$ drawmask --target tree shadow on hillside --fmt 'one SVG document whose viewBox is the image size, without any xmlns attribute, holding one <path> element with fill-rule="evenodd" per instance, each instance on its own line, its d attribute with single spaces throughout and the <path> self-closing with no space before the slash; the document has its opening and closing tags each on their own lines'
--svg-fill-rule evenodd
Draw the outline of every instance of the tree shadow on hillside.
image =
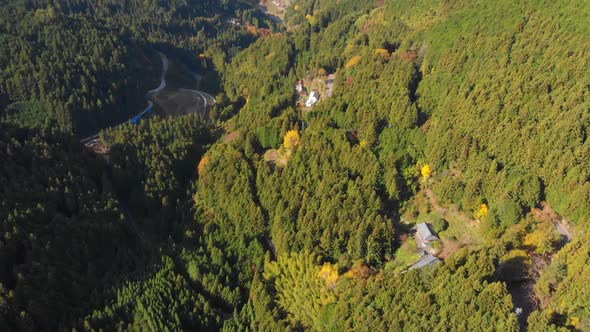
<svg viewBox="0 0 590 332">
<path fill-rule="evenodd" d="M 538 308 L 538 300 L 535 294 L 534 288 L 535 280 L 532 278 L 530 270 L 530 262 L 527 261 L 527 257 L 519 257 L 507 259 L 499 265 L 496 271 L 496 276 L 497 280 L 504 281 L 506 284 L 512 300 L 514 311 L 518 316 L 521 331 L 527 331 L 527 319 L 532 312 Z"/>
</svg>

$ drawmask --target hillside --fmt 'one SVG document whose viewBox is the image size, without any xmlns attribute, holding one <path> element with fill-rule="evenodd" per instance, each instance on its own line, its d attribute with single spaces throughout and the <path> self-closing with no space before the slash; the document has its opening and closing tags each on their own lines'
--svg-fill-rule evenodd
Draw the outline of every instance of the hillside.
<svg viewBox="0 0 590 332">
<path fill-rule="evenodd" d="M 53 8 L 43 1 L 6 1 L 1 14 L 25 19 L 6 19 L 0 27 L 6 60 L 0 78 L 0 100 L 2 172 L 0 254 L 9 263 L 0 272 L 0 326 L 9 330 L 68 329 L 100 330 L 349 331 L 367 330 L 440 331 L 590 331 L 590 303 L 586 288 L 590 243 L 587 238 L 590 194 L 587 129 L 590 86 L 590 18 L 586 1 L 382 0 L 291 0 L 279 23 L 261 12 L 256 1 L 172 1 L 165 5 L 140 1 L 65 1 Z M 145 106 L 145 92 L 156 86 L 160 71 L 157 51 L 176 62 L 177 77 L 193 72 L 216 99 L 206 114 L 184 115 L 190 107 L 171 97 L 165 101 L 177 111 L 114 127 Z M 98 129 L 109 154 L 97 156 L 79 146 L 73 134 Z M 129 106 L 100 108 L 97 102 L 116 87 L 132 96 L 112 95 Z M 54 26 L 72 43 L 47 40 Z M 62 53 L 69 59 L 62 69 L 55 57 Z M 193 89 L 177 78 L 174 89 Z M 95 77 L 79 87 L 77 77 Z"/>
</svg>

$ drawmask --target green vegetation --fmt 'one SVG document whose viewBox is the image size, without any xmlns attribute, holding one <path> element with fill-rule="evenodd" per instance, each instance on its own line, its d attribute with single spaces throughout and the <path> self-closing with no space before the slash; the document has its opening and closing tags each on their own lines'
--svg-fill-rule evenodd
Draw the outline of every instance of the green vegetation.
<svg viewBox="0 0 590 332">
<path fill-rule="evenodd" d="M 590 307 L 588 290 L 585 286 L 588 276 L 589 251 L 587 236 L 582 236 L 580 239 L 569 245 L 560 252 L 547 268 L 535 286 L 535 291 L 543 302 L 543 310 L 535 313 L 529 317 L 530 326 L 539 330 L 555 330 L 563 327 L 579 330 L 587 330 L 589 326 L 587 319 Z"/>
<path fill-rule="evenodd" d="M 0 211 L 2 247 L 0 253 L 3 262 L 0 277 L 2 287 L 0 296 L 3 309 L 0 324 L 4 330 L 33 330 L 42 328 L 55 329 L 61 324 L 72 325 L 76 319 L 109 296 L 109 292 L 103 291 L 102 285 L 119 283 L 139 265 L 143 264 L 136 242 L 127 229 L 128 220 L 124 216 L 114 195 L 101 185 L 102 166 L 96 158 L 83 152 L 76 142 L 59 134 L 2 126 L 0 132 L 0 156 L 2 160 L 0 178 L 2 185 Z"/>
<path fill-rule="evenodd" d="M 590 330 L 590 303 L 586 284 L 590 246 L 587 238 L 590 194 L 587 127 L 589 83 L 588 40 L 590 19 L 585 1 L 419 1 L 298 0 L 286 11 L 284 28 L 260 14 L 253 1 L 55 1 L 0 1 L 0 135 L 0 256 L 5 263 L 0 270 L 0 327 L 4 330 L 85 330 L 364 331 L 399 330 L 516 331 L 525 326 L 532 331 Z M 174 77 L 187 70 L 203 73 L 204 88 L 218 96 L 209 114 L 151 118 L 110 128 L 145 106 L 145 92 L 156 86 L 160 71 L 157 50 L 175 59 Z M 407 269 L 421 258 L 410 229 L 417 222 L 428 222 L 441 238 L 430 245 L 444 261 L 417 271 Z M 298 107 L 297 80 L 313 81 L 335 73 L 334 94 L 308 109 Z M 109 155 L 97 156 L 80 147 L 73 135 L 98 131 Z M 519 284 L 534 283 L 527 295 L 538 303 L 518 316 Z M 226 22 L 235 16 L 241 25 Z"/>
<path fill-rule="evenodd" d="M 313 255 L 306 253 L 283 257 L 267 266 L 263 281 L 254 280 L 267 284 L 263 287 L 253 285 L 250 299 L 240 315 L 236 315 L 223 327 L 227 330 L 242 329 L 258 330 L 268 325 L 270 321 L 285 330 L 311 329 L 324 331 L 345 330 L 380 330 L 409 328 L 413 332 L 427 329 L 442 330 L 477 330 L 485 326 L 486 330 L 501 331 L 518 331 L 516 315 L 510 312 L 512 304 L 504 286 L 498 282 L 489 283 L 486 279 L 493 273 L 493 254 L 485 250 L 474 253 L 463 251 L 458 253 L 442 267 L 422 273 L 414 271 L 400 276 L 387 271 L 371 276 L 360 273 L 361 268 L 357 267 L 342 275 L 338 275 L 338 266 L 326 265 L 318 266 Z"/>
<path fill-rule="evenodd" d="M 249 3 L 229 3 L 225 1 L 174 1 L 164 2 L 120 1 L 60 1 L 52 5 L 46 1 L 16 1 L 2 0 L 0 10 L 0 71 L 0 118 L 8 117 L 10 121 L 20 124 L 46 123 L 49 118 L 49 126 L 57 127 L 64 131 L 88 136 L 105 127 L 125 121 L 144 107 L 146 92 L 158 86 L 160 74 L 160 60 L 155 50 L 162 51 L 188 64 L 193 71 L 206 72 L 251 43 L 255 37 L 242 28 L 225 28 L 224 17 L 238 15 L 247 23 L 253 23 L 259 26 L 269 25 Z M 44 105 L 45 112 L 29 112 L 20 109 L 23 102 Z M 210 90 L 217 89 L 215 76 L 210 73 L 206 75 Z M 9 111 L 16 109 L 27 113 L 19 116 Z M 205 59 L 198 58 L 201 53 L 207 54 Z"/>
</svg>

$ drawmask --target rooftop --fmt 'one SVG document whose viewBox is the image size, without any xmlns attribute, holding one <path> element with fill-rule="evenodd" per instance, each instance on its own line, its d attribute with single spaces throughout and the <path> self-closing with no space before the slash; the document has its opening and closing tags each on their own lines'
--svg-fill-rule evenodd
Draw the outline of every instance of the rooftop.
<svg viewBox="0 0 590 332">
<path fill-rule="evenodd" d="M 430 254 L 423 256 L 420 260 L 409 268 L 409 270 L 420 269 L 421 269 L 430 265 L 436 264 L 440 262 L 440 259 Z"/>
<path fill-rule="evenodd" d="M 438 238 L 434 232 L 432 231 L 427 223 L 419 223 L 421 224 L 417 224 L 416 229 L 417 233 L 422 240 L 425 241 L 430 241 L 438 239 Z"/>
</svg>

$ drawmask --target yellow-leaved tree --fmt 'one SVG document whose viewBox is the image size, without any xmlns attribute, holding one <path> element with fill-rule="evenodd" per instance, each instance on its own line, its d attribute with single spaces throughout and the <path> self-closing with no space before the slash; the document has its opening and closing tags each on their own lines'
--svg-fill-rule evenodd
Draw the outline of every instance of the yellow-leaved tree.
<svg viewBox="0 0 590 332">
<path fill-rule="evenodd" d="M 317 26 L 318 24 L 318 19 L 315 17 L 309 14 L 305 17 L 311 26 Z"/>
<path fill-rule="evenodd" d="M 561 239 L 560 235 L 556 230 L 554 225 L 550 222 L 536 222 L 534 225 L 534 230 L 526 235 L 523 240 L 523 245 L 533 250 L 537 253 L 543 255 L 551 252 L 555 250 L 556 243 L 557 245 Z"/>
<path fill-rule="evenodd" d="M 210 159 L 210 157 L 208 156 L 206 156 L 202 158 L 198 165 L 198 173 L 201 175 L 203 172 Z"/>
<path fill-rule="evenodd" d="M 276 292 L 276 302 L 281 309 L 288 313 L 289 320 L 308 329 L 317 329 L 318 326 L 322 326 L 322 320 L 327 306 L 337 302 L 338 296 L 334 289 L 339 281 L 338 266 L 334 264 L 326 264 L 321 267 L 317 265 L 318 258 L 316 254 L 305 252 L 301 253 L 291 253 L 287 255 L 280 255 L 276 261 L 267 263 L 263 275 L 266 281 Z"/>
<path fill-rule="evenodd" d="M 432 174 L 432 170 L 431 167 L 427 164 L 425 164 L 421 169 L 421 174 L 423 178 L 425 181 L 429 179 L 430 178 Z"/>
<path fill-rule="evenodd" d="M 296 146 L 300 144 L 301 140 L 299 132 L 296 130 L 290 130 L 284 135 L 284 139 L 283 146 L 286 148 L 291 148 Z"/>
<path fill-rule="evenodd" d="M 359 64 L 362 59 L 363 58 L 359 55 L 352 57 L 345 65 L 345 68 L 348 69 L 349 69 Z"/>
<path fill-rule="evenodd" d="M 480 207 L 476 213 L 475 214 L 475 218 L 478 219 L 479 219 L 485 216 L 489 213 L 489 208 L 486 203 L 482 203 L 480 206 Z"/>
<path fill-rule="evenodd" d="M 382 48 L 378 48 L 374 50 L 375 55 L 376 55 L 380 56 L 387 60 L 390 59 L 391 55 L 387 49 Z"/>
<path fill-rule="evenodd" d="M 326 285 L 329 289 L 333 289 L 336 285 L 339 279 L 338 266 L 335 264 L 325 263 L 320 270 L 318 274 L 318 275 L 326 284 Z"/>
</svg>

